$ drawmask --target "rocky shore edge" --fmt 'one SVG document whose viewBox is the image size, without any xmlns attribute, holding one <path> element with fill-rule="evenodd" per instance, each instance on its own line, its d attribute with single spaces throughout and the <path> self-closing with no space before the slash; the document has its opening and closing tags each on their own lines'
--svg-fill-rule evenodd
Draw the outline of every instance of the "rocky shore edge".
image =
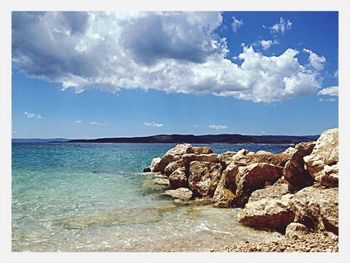
<svg viewBox="0 0 350 263">
<path fill-rule="evenodd" d="M 277 231 L 284 234 L 284 238 L 276 242 L 237 245 L 224 247 L 221 251 L 229 251 L 250 252 L 257 251 L 334 252 L 338 251 L 338 163 L 339 159 L 338 148 L 338 127 L 323 132 L 317 141 L 299 143 L 278 154 L 263 151 L 253 152 L 243 149 L 237 152 L 227 152 L 216 155 L 210 147 L 195 147 L 189 144 L 179 144 L 167 152 L 164 156 L 153 159 L 150 166 L 143 171 L 155 173 L 154 182 L 165 187 L 164 195 L 171 196 L 176 203 L 185 205 L 190 204 L 205 205 L 210 204 L 214 206 L 224 208 L 237 207 L 241 208 L 235 220 L 247 226 L 262 230 Z"/>
</svg>

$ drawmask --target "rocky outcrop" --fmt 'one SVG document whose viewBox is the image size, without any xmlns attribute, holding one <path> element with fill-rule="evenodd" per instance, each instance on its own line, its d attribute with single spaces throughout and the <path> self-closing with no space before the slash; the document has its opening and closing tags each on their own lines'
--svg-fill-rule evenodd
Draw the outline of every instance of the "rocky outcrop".
<svg viewBox="0 0 350 263">
<path fill-rule="evenodd" d="M 189 166 L 189 176 L 188 181 L 189 187 L 195 195 L 200 196 L 213 196 L 214 193 L 221 176 L 221 172 L 222 166 L 218 163 L 192 161 Z"/>
<path fill-rule="evenodd" d="M 198 154 L 200 155 L 192 154 L 186 154 L 182 156 L 183 161 L 186 167 L 189 167 L 189 164 L 194 161 L 202 162 L 219 163 L 218 155 L 216 154 Z"/>
<path fill-rule="evenodd" d="M 318 140 L 317 139 L 316 144 L 311 154 L 304 157 L 305 164 L 307 169 L 311 175 L 315 180 L 328 187 L 334 187 L 338 186 L 338 176 L 337 169 L 337 164 L 339 160 L 338 147 L 338 129 L 331 129 L 322 133 Z"/>
<path fill-rule="evenodd" d="M 186 174 L 185 169 L 184 167 L 180 167 L 174 171 L 169 177 L 169 179 L 170 187 L 174 189 L 182 187 L 188 187 L 187 177 Z"/>
<path fill-rule="evenodd" d="M 289 201 L 292 196 L 291 194 L 287 194 L 279 198 L 265 198 L 260 200 L 247 203 L 244 209 L 241 210 L 237 215 L 239 222 L 245 225 L 260 229 L 271 229 L 276 230 L 280 232 L 284 232 L 285 228 L 292 222 L 294 218 L 294 214 L 288 205 Z"/>
<path fill-rule="evenodd" d="M 307 187 L 297 192 L 291 200 L 290 199 L 289 205 L 294 213 L 295 217 L 294 221 L 300 223 L 304 224 L 312 232 L 325 230 L 333 232 L 334 234 L 338 234 L 338 188 L 325 188 L 318 186 L 310 186 L 312 187 Z"/>
<path fill-rule="evenodd" d="M 192 191 L 187 188 L 179 188 L 175 190 L 166 190 L 164 194 L 183 201 L 189 201 L 192 197 Z"/>
<path fill-rule="evenodd" d="M 314 179 L 310 174 L 304 167 L 305 166 L 304 161 L 304 157 L 310 154 L 315 146 L 315 142 L 308 142 L 306 143 L 301 143 L 296 145 L 295 150 L 291 155 L 290 160 L 289 159 L 284 167 L 283 173 L 284 177 L 288 182 L 293 189 L 298 190 L 308 186 L 313 185 Z"/>
<path fill-rule="evenodd" d="M 278 199 L 284 195 L 291 193 L 289 191 L 288 184 L 286 183 L 281 183 L 277 182 L 273 185 L 263 189 L 259 189 L 255 191 L 251 194 L 249 198 L 249 202 L 253 202 L 261 200 L 266 198 L 271 199 Z"/>
<path fill-rule="evenodd" d="M 188 148 L 187 149 L 186 153 L 193 154 L 209 154 L 213 153 L 213 150 L 209 147 L 194 147 L 192 146 Z"/>
<path fill-rule="evenodd" d="M 236 177 L 236 185 L 237 189 L 236 192 L 235 204 L 238 206 L 243 207 L 248 200 L 250 194 L 254 191 L 258 189 L 264 188 L 266 186 L 274 184 L 282 175 L 283 171 L 282 167 L 265 163 L 255 163 L 247 166 L 239 167 L 238 169 L 238 173 Z"/>
<path fill-rule="evenodd" d="M 232 157 L 238 153 L 236 152 L 225 152 L 223 153 L 218 156 L 219 162 L 225 165 L 225 166 L 229 165 L 232 161 Z"/>
<path fill-rule="evenodd" d="M 184 167 L 184 163 L 182 158 L 174 162 L 169 163 L 165 168 L 164 170 L 164 174 L 167 176 L 170 176 L 173 172 L 179 168 Z"/>
</svg>

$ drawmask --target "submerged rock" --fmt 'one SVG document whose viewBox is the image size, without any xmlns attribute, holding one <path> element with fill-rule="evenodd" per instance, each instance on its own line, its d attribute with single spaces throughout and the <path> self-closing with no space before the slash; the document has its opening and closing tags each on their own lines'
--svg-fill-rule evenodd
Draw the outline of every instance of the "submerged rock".
<svg viewBox="0 0 350 263">
<path fill-rule="evenodd" d="M 189 187 L 195 195 L 200 196 L 213 196 L 214 193 L 221 176 L 221 172 L 222 166 L 218 163 L 192 161 L 189 166 L 189 177 L 188 179 Z"/>
<path fill-rule="evenodd" d="M 187 188 L 179 188 L 175 190 L 169 190 L 165 191 L 164 195 L 168 195 L 174 198 L 179 199 L 183 201 L 188 201 L 192 198 L 192 194 L 193 194 L 191 190 Z"/>
<path fill-rule="evenodd" d="M 332 167 L 338 164 L 339 159 L 338 148 L 339 141 L 338 140 L 338 128 L 327 130 L 323 132 L 317 141 L 315 146 L 311 154 L 304 157 L 305 164 L 307 169 L 311 175 L 315 180 L 328 187 L 334 187 L 338 186 L 338 178 L 337 167 Z"/>
</svg>

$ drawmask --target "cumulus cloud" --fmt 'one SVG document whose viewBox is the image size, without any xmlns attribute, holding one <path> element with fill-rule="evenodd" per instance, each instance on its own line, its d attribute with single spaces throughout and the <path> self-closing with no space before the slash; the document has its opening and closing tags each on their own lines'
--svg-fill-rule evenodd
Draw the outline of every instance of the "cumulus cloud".
<svg viewBox="0 0 350 263">
<path fill-rule="evenodd" d="M 269 103 L 287 99 L 306 93 L 315 92 L 321 88 L 319 74 L 316 69 L 310 69 L 299 63 L 296 50 L 288 49 L 278 56 L 265 56 L 255 51 L 253 47 L 243 46 L 241 53 L 237 56 L 241 63 L 235 63 L 226 57 L 229 52 L 225 38 L 219 36 L 214 32 L 222 23 L 222 15 L 217 12 L 69 12 L 13 12 L 12 28 L 13 66 L 28 76 L 35 77 L 62 84 L 63 89 L 72 88 L 78 93 L 90 88 L 97 88 L 113 92 L 123 89 L 153 89 L 171 93 L 213 94 L 219 96 L 230 96 L 240 99 L 258 102 Z M 280 20 L 284 23 L 284 31 L 291 27 L 291 21 Z"/>
<path fill-rule="evenodd" d="M 338 86 L 330 86 L 332 87 L 328 87 L 320 90 L 317 94 L 319 95 L 334 96 L 338 96 L 338 88 L 339 90 Z"/>
<path fill-rule="evenodd" d="M 237 32 L 237 31 L 240 27 L 244 25 L 244 24 L 243 20 L 239 20 L 234 17 L 232 17 L 233 21 L 232 24 L 232 28 L 233 32 Z"/>
<path fill-rule="evenodd" d="M 292 28 L 292 22 L 289 20 L 286 21 L 284 18 L 280 17 L 280 21 L 269 28 L 272 34 L 273 33 L 284 33 Z"/>
<path fill-rule="evenodd" d="M 325 61 L 326 63 L 326 58 L 323 56 L 318 56 L 317 54 L 310 50 L 304 48 L 303 51 L 309 54 L 309 56 L 308 60 L 311 66 L 315 69 L 319 71 L 323 70 L 324 66 Z"/>
<path fill-rule="evenodd" d="M 259 41 L 259 43 L 264 50 L 267 50 L 268 49 L 273 45 L 279 44 L 280 43 L 276 40 L 263 40 Z"/>
<path fill-rule="evenodd" d="M 218 130 L 223 129 L 227 129 L 228 127 L 229 126 L 218 124 L 212 124 L 208 126 L 209 128 Z"/>
<path fill-rule="evenodd" d="M 159 128 L 164 126 L 164 124 L 153 122 L 146 122 L 143 124 L 149 127 L 155 127 Z"/>
<path fill-rule="evenodd" d="M 27 117 L 28 118 L 42 119 L 44 118 L 40 115 L 42 114 L 38 114 L 29 112 L 24 112 L 24 113 Z"/>
</svg>

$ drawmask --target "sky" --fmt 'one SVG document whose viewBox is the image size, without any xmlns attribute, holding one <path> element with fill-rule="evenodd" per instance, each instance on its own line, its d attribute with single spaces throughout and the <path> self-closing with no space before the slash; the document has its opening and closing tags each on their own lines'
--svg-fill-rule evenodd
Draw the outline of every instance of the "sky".
<svg viewBox="0 0 350 263">
<path fill-rule="evenodd" d="M 232 133 L 262 135 L 317 135 L 326 129 L 338 127 L 338 12 L 332 12 L 13 12 L 12 17 L 12 137 L 17 138 L 85 138 L 139 136 L 162 134 L 207 134 Z"/>
</svg>

